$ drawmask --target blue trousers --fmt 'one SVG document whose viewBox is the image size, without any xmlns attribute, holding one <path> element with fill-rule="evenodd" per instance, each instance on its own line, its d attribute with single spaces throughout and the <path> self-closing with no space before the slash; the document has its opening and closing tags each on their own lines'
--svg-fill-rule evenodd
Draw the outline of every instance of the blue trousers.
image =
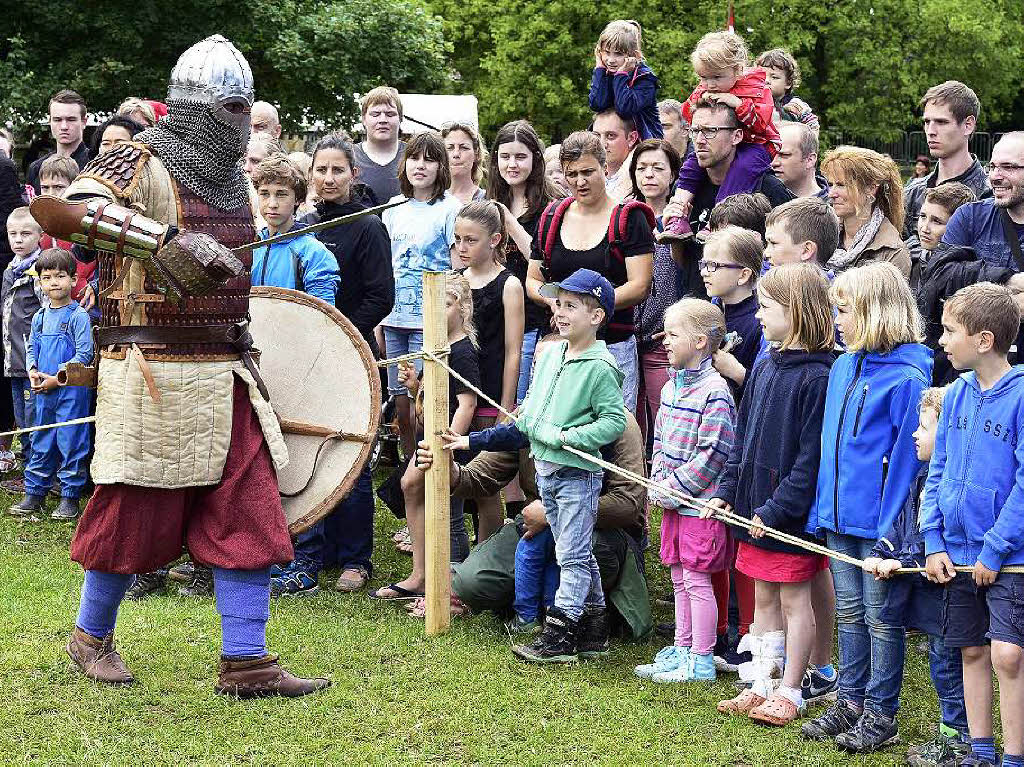
<svg viewBox="0 0 1024 767">
<path fill-rule="evenodd" d="M 86 480 L 91 440 L 89 423 L 40 431 L 33 434 L 31 460 L 26 464 L 25 475 L 26 494 L 44 497 L 56 478 L 60 484 L 62 498 L 79 499 Z M 88 416 L 92 404 L 89 389 L 77 387 L 63 387 L 55 391 L 35 395 L 35 425 L 51 424 Z"/>
<path fill-rule="evenodd" d="M 10 378 L 15 422 L 18 428 L 24 428 L 36 425 L 35 414 L 35 403 L 36 395 L 32 393 L 29 378 Z M 33 446 L 33 441 L 38 432 L 19 435 L 19 441 L 22 448 L 23 463 L 26 467 L 30 463 Z"/>
<path fill-rule="evenodd" d="M 961 652 L 959 648 L 946 646 L 940 635 L 929 635 L 929 660 L 931 676 L 938 697 L 942 724 L 954 729 L 965 739 L 969 737 L 964 694 Z"/>
<path fill-rule="evenodd" d="M 559 584 L 560 571 L 556 560 L 554 538 L 549 526 L 531 538 L 520 538 L 515 550 L 514 571 L 515 594 L 513 604 L 514 611 L 523 620 L 528 621 L 537 620 L 542 605 L 546 607 L 553 604 L 555 593 Z"/>
</svg>

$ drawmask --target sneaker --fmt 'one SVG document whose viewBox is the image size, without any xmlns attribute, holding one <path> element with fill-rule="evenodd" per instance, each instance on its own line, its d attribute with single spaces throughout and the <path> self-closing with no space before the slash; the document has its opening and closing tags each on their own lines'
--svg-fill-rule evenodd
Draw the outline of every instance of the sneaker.
<svg viewBox="0 0 1024 767">
<path fill-rule="evenodd" d="M 566 663 L 578 660 L 577 642 L 578 636 L 578 622 L 571 619 L 559 608 L 553 606 L 548 610 L 542 634 L 529 645 L 517 645 L 512 647 L 512 652 L 518 657 L 530 663 Z"/>
<path fill-rule="evenodd" d="M 858 754 L 871 753 L 898 742 L 899 738 L 895 717 L 890 717 L 869 709 L 865 709 L 856 724 L 846 732 L 837 735 L 835 741 L 837 745 L 844 749 Z"/>
<path fill-rule="evenodd" d="M 195 576 L 195 566 L 192 560 L 188 559 L 171 568 L 168 572 L 168 579 L 182 583 L 189 583 Z"/>
<path fill-rule="evenodd" d="M 697 681 L 713 681 L 717 678 L 713 658 L 710 653 L 700 654 L 689 652 L 683 662 L 674 670 L 656 673 L 651 677 L 654 682 L 667 683 Z"/>
<path fill-rule="evenodd" d="M 650 679 L 657 673 L 672 671 L 680 666 L 686 664 L 689 653 L 689 648 L 671 645 L 663 648 L 655 655 L 652 663 L 635 666 L 634 674 L 641 679 Z"/>
<path fill-rule="evenodd" d="M 533 634 L 540 630 L 542 626 L 538 619 L 526 619 L 517 614 L 511 620 L 505 623 L 505 627 L 508 632 L 513 635 L 524 635 Z"/>
<path fill-rule="evenodd" d="M 214 589 L 212 569 L 198 564 L 194 565 L 194 574 L 192 580 L 187 584 L 178 589 L 179 596 L 188 597 L 206 598 L 213 596 Z"/>
<path fill-rule="evenodd" d="M 26 517 L 43 511 L 45 496 L 26 494 L 20 501 L 10 506 L 8 512 L 11 516 Z"/>
<path fill-rule="evenodd" d="M 300 566 L 284 570 L 280 576 L 271 579 L 270 586 L 270 593 L 271 597 L 292 596 L 304 596 L 316 594 L 319 590 L 318 573 Z"/>
<path fill-rule="evenodd" d="M 603 607 L 586 607 L 579 623 L 578 654 L 581 659 L 591 659 L 608 654 L 609 649 L 610 628 L 608 610 Z"/>
<path fill-rule="evenodd" d="M 838 694 L 838 673 L 834 672 L 832 677 L 828 678 L 816 668 L 812 666 L 805 671 L 801 683 L 801 690 L 804 704 L 810 704 L 822 701 L 836 702 Z"/>
<path fill-rule="evenodd" d="M 135 575 L 132 583 L 125 594 L 125 599 L 134 601 L 138 601 L 163 590 L 166 584 L 166 570 L 159 570 L 153 572 Z"/>
<path fill-rule="evenodd" d="M 738 647 L 743 638 L 738 636 L 735 642 L 729 639 L 727 635 L 722 635 L 725 639 L 724 648 L 720 643 L 722 636 L 717 640 L 714 652 L 716 669 L 720 672 L 731 673 L 738 673 L 739 666 L 744 663 L 752 662 L 752 654 L 748 651 L 739 651 Z"/>
<path fill-rule="evenodd" d="M 806 738 L 819 741 L 834 741 L 838 735 L 846 732 L 856 725 L 862 715 L 862 710 L 850 702 L 839 700 L 827 709 L 822 715 L 803 724 L 801 728 L 802 735 Z"/>
<path fill-rule="evenodd" d="M 908 750 L 907 762 L 910 767 L 958 767 L 971 753 L 970 744 L 966 743 L 956 736 L 950 736 L 939 733 L 934 739 Z"/>
<path fill-rule="evenodd" d="M 694 235 L 688 220 L 685 218 L 674 218 L 667 222 L 663 231 L 656 233 L 655 238 L 660 242 L 679 242 L 691 239 Z"/>
<path fill-rule="evenodd" d="M 12 451 L 0 451 L 0 474 L 4 474 L 12 472 L 18 468 L 18 459 Z"/>
<path fill-rule="evenodd" d="M 80 513 L 79 502 L 77 498 L 71 498 L 61 497 L 57 507 L 52 513 L 51 518 L 56 520 L 69 521 L 76 519 Z"/>
</svg>

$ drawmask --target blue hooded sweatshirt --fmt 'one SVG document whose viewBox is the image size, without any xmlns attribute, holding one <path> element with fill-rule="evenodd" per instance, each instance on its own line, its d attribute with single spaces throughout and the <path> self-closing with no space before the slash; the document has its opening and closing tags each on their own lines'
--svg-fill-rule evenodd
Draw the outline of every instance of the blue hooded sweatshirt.
<svg viewBox="0 0 1024 767">
<path fill-rule="evenodd" d="M 306 234 L 268 246 L 254 249 L 251 273 L 253 286 L 271 286 L 295 289 L 312 295 L 334 305 L 339 282 L 339 271 L 337 262 L 332 252 L 312 234 Z M 269 229 L 263 228 L 258 235 L 261 240 L 269 239 Z M 291 230 L 302 228 L 303 224 L 295 222 Z"/>
<path fill-rule="evenodd" d="M 658 79 L 645 63 L 640 63 L 632 73 L 613 73 L 602 67 L 594 68 L 589 98 L 590 107 L 596 114 L 613 108 L 621 117 L 633 120 L 641 140 L 652 138 L 663 138 L 663 130 L 657 105 Z"/>
<path fill-rule="evenodd" d="M 965 373 L 952 383 L 945 396 L 925 489 L 921 526 L 927 555 L 945 551 L 956 565 L 973 565 L 979 561 L 990 570 L 997 571 L 1003 566 L 1024 564 L 1024 440 L 1019 439 L 1024 427 L 1024 366 L 1015 366 L 991 388 L 982 392 L 974 371 Z"/>
<path fill-rule="evenodd" d="M 930 385 L 933 353 L 923 344 L 905 343 L 888 353 L 850 352 L 841 355 L 834 364 L 829 377 L 821 439 L 821 455 L 815 502 L 808 520 L 807 531 L 822 536 L 825 530 L 875 540 L 890 530 L 905 501 L 920 466 L 912 436 L 918 425 L 918 408 L 922 391 Z"/>
</svg>

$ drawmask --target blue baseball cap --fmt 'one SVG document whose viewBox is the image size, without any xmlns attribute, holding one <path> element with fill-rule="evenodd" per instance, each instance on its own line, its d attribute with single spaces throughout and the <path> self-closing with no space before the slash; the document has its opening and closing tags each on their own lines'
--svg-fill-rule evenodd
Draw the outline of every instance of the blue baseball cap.
<svg viewBox="0 0 1024 767">
<path fill-rule="evenodd" d="M 545 283 L 540 289 L 540 295 L 550 298 L 557 298 L 559 290 L 573 293 L 592 296 L 598 300 L 605 313 L 605 322 L 609 321 L 614 311 L 615 302 L 614 289 L 609 280 L 600 274 L 590 269 L 579 269 L 560 282 Z"/>
</svg>

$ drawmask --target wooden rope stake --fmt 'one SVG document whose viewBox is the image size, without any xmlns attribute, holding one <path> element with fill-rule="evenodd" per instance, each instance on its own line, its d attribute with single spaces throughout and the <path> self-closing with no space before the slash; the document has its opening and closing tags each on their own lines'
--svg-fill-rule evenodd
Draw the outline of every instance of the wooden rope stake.
<svg viewBox="0 0 1024 767">
<path fill-rule="evenodd" d="M 450 469 L 447 461 L 438 461 L 432 469 L 425 473 L 425 513 L 424 530 L 425 552 L 425 612 L 426 634 L 432 636 L 446 631 L 451 623 L 450 528 Z M 445 300 L 445 274 L 440 272 L 425 272 L 423 279 L 423 323 L 425 361 L 424 368 L 424 424 L 425 436 L 436 455 L 443 455 L 443 441 L 441 436 L 450 424 L 449 401 L 449 369 L 439 356 L 448 346 Z"/>
</svg>

